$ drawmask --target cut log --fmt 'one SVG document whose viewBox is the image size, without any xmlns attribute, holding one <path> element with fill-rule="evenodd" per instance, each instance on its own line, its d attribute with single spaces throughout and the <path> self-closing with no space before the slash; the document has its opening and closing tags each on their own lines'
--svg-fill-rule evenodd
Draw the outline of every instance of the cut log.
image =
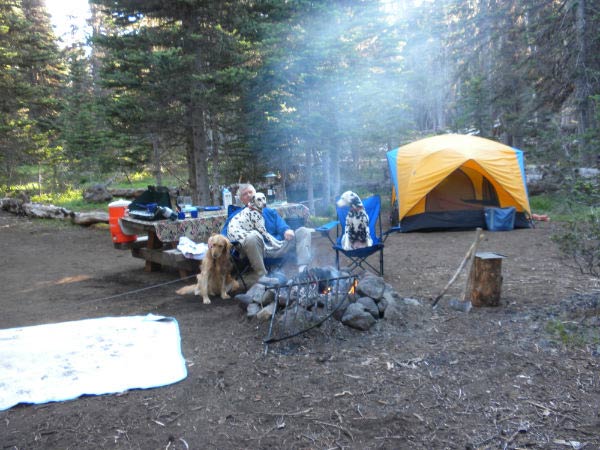
<svg viewBox="0 0 600 450">
<path fill-rule="evenodd" d="M 92 212 L 76 213 L 72 214 L 72 221 L 74 224 L 86 226 L 92 225 L 98 223 L 109 223 L 109 216 L 107 212 L 99 211 L 90 211 Z"/>
<path fill-rule="evenodd" d="M 70 219 L 72 217 L 73 213 L 69 210 L 65 208 L 52 205 L 43 204 L 39 203 L 26 203 L 21 206 L 26 216 L 34 218 L 66 219 Z"/>
<path fill-rule="evenodd" d="M 502 280 L 501 267 L 503 256 L 495 253 L 486 252 L 476 253 L 469 276 L 470 296 L 471 302 L 473 306 L 497 306 L 500 304 Z"/>
<path fill-rule="evenodd" d="M 19 198 L 2 198 L 0 201 L 0 209 L 7 211 L 14 214 L 21 215 L 25 215 L 25 211 L 23 205 L 28 203 Z"/>
</svg>

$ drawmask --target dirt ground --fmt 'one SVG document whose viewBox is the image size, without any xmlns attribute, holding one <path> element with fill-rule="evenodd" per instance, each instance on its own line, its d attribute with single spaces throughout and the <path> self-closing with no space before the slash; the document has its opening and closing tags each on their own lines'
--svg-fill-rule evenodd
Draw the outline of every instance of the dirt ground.
<svg viewBox="0 0 600 450">
<path fill-rule="evenodd" d="M 345 327 L 317 329 L 296 339 L 271 345 L 264 356 L 265 327 L 247 319 L 234 301 L 217 299 L 207 306 L 193 296 L 177 296 L 174 291 L 183 285 L 176 272 L 145 273 L 142 261 L 113 248 L 107 227 L 82 228 L 50 221 L 33 221 L 0 211 L 0 312 L 0 329 L 107 316 L 158 314 L 178 319 L 189 376 L 183 381 L 163 388 L 128 391 L 119 395 L 85 396 L 71 401 L 38 405 L 19 405 L 0 413 L 0 442 L 3 449 L 338 449 L 600 449 L 600 294 L 598 282 L 561 261 L 551 238 L 554 223 L 539 223 L 536 229 L 486 234 L 480 249 L 504 254 L 502 305 L 494 308 L 475 308 L 467 314 L 448 307 L 448 299 L 459 296 L 464 284 L 460 278 L 434 312 L 429 305 L 453 274 L 474 237 L 474 231 L 396 234 L 390 236 L 385 245 L 385 278 L 401 296 L 420 300 L 400 323 L 381 320 L 367 333 Z M 326 239 L 315 237 L 316 264 L 332 264 L 334 260 Z"/>
</svg>

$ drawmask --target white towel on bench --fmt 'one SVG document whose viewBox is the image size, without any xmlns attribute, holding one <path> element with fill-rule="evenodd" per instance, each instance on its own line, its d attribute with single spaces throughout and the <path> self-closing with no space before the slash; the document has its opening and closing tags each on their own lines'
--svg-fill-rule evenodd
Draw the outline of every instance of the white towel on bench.
<svg viewBox="0 0 600 450">
<path fill-rule="evenodd" d="M 208 245 L 205 243 L 196 243 L 190 239 L 184 236 L 180 236 L 177 248 L 184 256 L 185 258 L 189 259 L 202 260 L 206 254 L 208 250 Z"/>
</svg>

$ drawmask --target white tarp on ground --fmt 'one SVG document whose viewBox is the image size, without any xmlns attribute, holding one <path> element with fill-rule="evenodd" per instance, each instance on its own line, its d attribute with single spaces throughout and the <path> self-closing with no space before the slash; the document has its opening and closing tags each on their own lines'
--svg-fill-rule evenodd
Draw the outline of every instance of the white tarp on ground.
<svg viewBox="0 0 600 450">
<path fill-rule="evenodd" d="M 85 394 L 94 395 L 122 392 L 129 389 L 158 387 L 178 382 L 188 375 L 181 349 L 181 341 L 177 321 L 172 318 L 150 315 L 146 316 L 111 317 L 0 330 L 0 411 L 21 403 L 43 403 L 73 399 Z"/>
</svg>

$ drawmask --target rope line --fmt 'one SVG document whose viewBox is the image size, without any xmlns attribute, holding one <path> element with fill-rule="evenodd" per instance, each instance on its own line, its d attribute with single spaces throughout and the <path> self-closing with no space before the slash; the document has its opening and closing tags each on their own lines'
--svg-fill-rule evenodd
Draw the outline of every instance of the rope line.
<svg viewBox="0 0 600 450">
<path fill-rule="evenodd" d="M 136 294 L 142 292 L 159 287 L 168 285 L 180 282 L 196 276 L 195 273 L 194 275 L 190 275 L 186 277 L 177 279 L 162 283 L 157 284 L 134 290 L 97 299 L 95 299 L 83 302 L 77 303 L 77 305 L 83 305 L 112 299 L 133 294 Z"/>
</svg>

